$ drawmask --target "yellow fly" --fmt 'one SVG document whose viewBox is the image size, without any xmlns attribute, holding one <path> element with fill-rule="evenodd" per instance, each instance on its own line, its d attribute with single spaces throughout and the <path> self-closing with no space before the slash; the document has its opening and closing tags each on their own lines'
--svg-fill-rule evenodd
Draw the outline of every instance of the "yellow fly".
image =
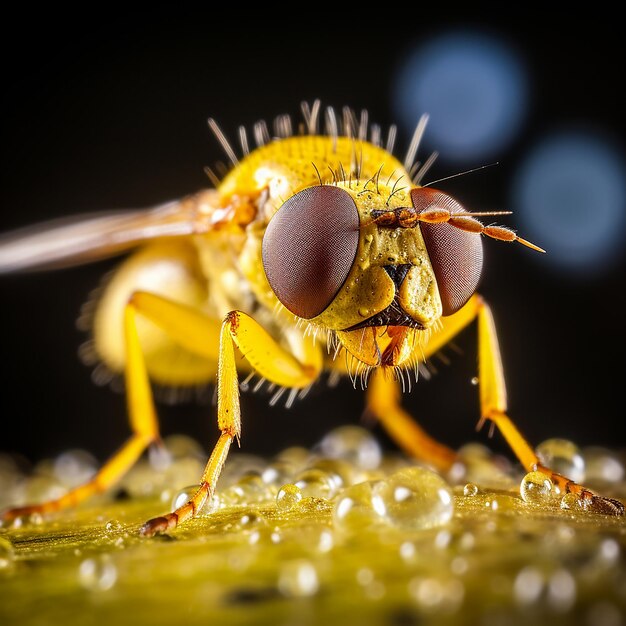
<svg viewBox="0 0 626 626">
<path fill-rule="evenodd" d="M 121 265 L 99 297 L 92 322 L 93 352 L 110 370 L 124 374 L 132 436 L 92 480 L 54 501 L 7 510 L 5 520 L 33 512 L 46 513 L 72 505 L 115 484 L 150 445 L 161 442 L 150 381 L 170 386 L 189 387 L 217 380 L 217 417 L 220 434 L 194 495 L 176 510 L 146 522 L 141 531 L 146 536 L 169 530 L 194 516 L 212 495 L 232 442 L 240 437 L 239 374 L 255 375 L 276 386 L 289 404 L 302 395 L 326 372 L 360 378 L 367 387 L 366 405 L 403 449 L 441 469 L 449 468 L 457 456 L 452 450 L 430 438 L 400 406 L 400 392 L 422 360 L 436 352 L 470 322 L 477 319 L 481 421 L 491 420 L 499 429 L 526 470 L 541 469 L 564 491 L 575 491 L 590 508 L 606 513 L 624 514 L 623 504 L 597 495 L 545 467 L 508 417 L 504 379 L 494 324 L 488 305 L 475 293 L 482 267 L 482 235 L 542 250 L 501 226 L 485 226 L 476 218 L 495 213 L 470 213 L 447 194 L 420 183 L 432 159 L 419 166 L 414 161 L 427 118 L 421 118 L 403 163 L 393 156 L 394 126 L 383 141 L 381 129 L 346 107 L 340 120 L 332 108 L 324 110 L 325 128 L 320 130 L 320 102 L 303 106 L 303 122 L 294 134 L 289 115 L 276 118 L 274 138 L 262 122 L 254 126 L 254 150 L 244 128 L 240 128 L 241 158 L 214 121 L 208 121 L 233 167 L 220 181 L 209 169 L 215 188 L 148 210 L 91 216 L 67 223 L 53 223 L 6 235 L 0 242 L 0 272 L 76 265 L 136 249 Z"/>
</svg>

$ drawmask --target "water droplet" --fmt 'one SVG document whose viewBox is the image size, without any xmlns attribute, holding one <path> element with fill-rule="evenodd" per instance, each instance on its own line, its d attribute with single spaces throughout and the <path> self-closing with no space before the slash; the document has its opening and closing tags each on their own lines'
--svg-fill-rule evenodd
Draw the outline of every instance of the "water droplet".
<svg viewBox="0 0 626 626">
<path fill-rule="evenodd" d="M 475 376 L 473 377 L 472 377 L 470 381 L 472 385 L 476 386 L 477 385 L 479 384 L 479 378 Z"/>
<path fill-rule="evenodd" d="M 585 476 L 585 463 L 579 449 L 573 442 L 563 439 L 552 438 L 543 442 L 536 447 L 536 452 L 542 464 L 556 472 L 563 475 L 576 482 L 580 482 L 584 480 Z"/>
<path fill-rule="evenodd" d="M 408 586 L 409 593 L 422 608 L 428 610 L 433 610 L 439 607 L 444 599 L 444 591 L 443 586 L 439 580 L 432 578 L 415 577 L 409 581 Z"/>
<path fill-rule="evenodd" d="M 270 464 L 262 471 L 261 476 L 262 479 L 265 484 L 278 488 L 285 484 L 292 482 L 293 478 L 296 473 L 296 467 L 291 463 L 287 461 L 282 461 L 278 460 Z"/>
<path fill-rule="evenodd" d="M 469 532 L 465 532 L 459 539 L 459 546 L 462 550 L 467 551 L 473 549 L 476 543 L 476 539 L 473 533 Z"/>
<path fill-rule="evenodd" d="M 570 572 L 565 569 L 560 569 L 551 574 L 548 584 L 548 601 L 553 609 L 564 612 L 570 609 L 574 604 L 576 597 L 576 581 Z"/>
<path fill-rule="evenodd" d="M 319 582 L 317 572 L 313 564 L 307 560 L 301 559 L 286 562 L 282 567 L 280 572 L 278 584 L 279 589 L 285 596 L 292 597 L 309 597 L 315 595 L 319 588 Z"/>
<path fill-rule="evenodd" d="M 369 585 L 373 582 L 374 578 L 374 572 L 370 568 L 366 567 L 360 567 L 356 573 L 356 579 L 359 584 L 363 586 Z"/>
<path fill-rule="evenodd" d="M 464 496 L 468 497 L 472 497 L 478 494 L 478 488 L 475 484 L 471 483 L 467 483 L 464 487 L 463 492 Z"/>
<path fill-rule="evenodd" d="M 53 471 L 55 476 L 64 487 L 71 488 L 76 487 L 90 480 L 96 473 L 98 464 L 95 458 L 89 452 L 82 450 L 70 450 L 59 455 L 53 462 Z"/>
<path fill-rule="evenodd" d="M 541 572 L 532 566 L 529 566 L 522 569 L 515 578 L 513 591 L 516 602 L 521 605 L 530 605 L 538 601 L 541 595 L 544 585 L 544 581 Z"/>
<path fill-rule="evenodd" d="M 60 498 L 67 492 L 67 488 L 62 485 L 56 478 L 50 475 L 35 475 L 27 481 L 25 491 L 25 500 L 28 502 L 43 502 Z"/>
<path fill-rule="evenodd" d="M 525 502 L 535 504 L 545 504 L 552 498 L 552 482 L 548 476 L 541 472 L 535 471 L 525 475 L 520 484 L 520 495 Z"/>
<path fill-rule="evenodd" d="M 386 509 L 381 497 L 373 489 L 379 483 L 372 481 L 366 481 L 352 486 L 342 491 L 336 500 L 333 513 L 334 521 L 338 528 L 345 531 L 357 531 L 385 521 Z"/>
<path fill-rule="evenodd" d="M 356 472 L 354 467 L 346 461 L 341 459 L 327 459 L 323 458 L 316 461 L 312 464 L 311 469 L 317 469 L 326 472 L 335 483 L 337 491 L 342 488 L 347 487 L 355 483 L 355 478 L 362 472 Z"/>
<path fill-rule="evenodd" d="M 587 619 L 585 623 L 589 626 L 624 626 L 623 614 L 622 610 L 610 602 L 603 600 L 593 604 L 588 611 L 587 615 Z"/>
<path fill-rule="evenodd" d="M 293 483 L 300 488 L 304 497 L 309 497 L 325 499 L 331 499 L 338 491 L 340 480 L 336 475 L 331 475 L 319 469 L 307 469 L 296 476 Z"/>
<path fill-rule="evenodd" d="M 395 473 L 387 479 L 376 484 L 375 491 L 380 497 L 385 506 L 387 519 L 396 526 L 407 529 L 420 529 L 436 527 L 445 524 L 451 519 L 454 508 L 451 489 L 440 475 L 428 469 L 417 467 L 405 469 Z"/>
<path fill-rule="evenodd" d="M 245 504 L 254 503 L 259 503 L 274 499 L 276 491 L 266 484 L 263 480 L 260 474 L 255 471 L 250 471 L 240 477 L 236 484 L 242 491 Z"/>
<path fill-rule="evenodd" d="M 452 573 L 456 576 L 462 575 L 466 573 L 468 569 L 468 562 L 464 557 L 458 556 L 453 559 L 450 564 L 450 569 Z"/>
<path fill-rule="evenodd" d="M 105 531 L 109 534 L 115 534 L 121 531 L 123 527 L 122 523 L 117 520 L 113 519 L 107 522 L 105 526 Z"/>
<path fill-rule="evenodd" d="M 199 488 L 199 485 L 191 485 L 180 490 L 176 493 L 172 499 L 171 505 L 171 509 L 175 510 L 187 503 L 190 499 L 196 492 Z"/>
<path fill-rule="evenodd" d="M 410 541 L 405 541 L 401 543 L 399 549 L 399 553 L 401 557 L 404 561 L 410 562 L 414 560 L 416 556 L 417 552 L 416 547 L 414 543 Z"/>
<path fill-rule="evenodd" d="M 297 486 L 293 484 L 286 484 L 280 488 L 276 497 L 276 504 L 278 509 L 282 511 L 287 511 L 292 509 L 299 504 L 303 497 L 301 489 Z"/>
<path fill-rule="evenodd" d="M 436 548 L 442 550 L 447 548 L 450 544 L 452 537 L 451 533 L 446 529 L 439 531 L 435 537 L 434 544 Z"/>
<path fill-rule="evenodd" d="M 585 480 L 591 483 L 616 483 L 622 481 L 626 473 L 624 466 L 615 453 L 605 448 L 593 446 L 583 449 L 583 457 L 585 461 Z"/>
<path fill-rule="evenodd" d="M 617 563 L 619 559 L 620 555 L 620 547 L 618 543 L 613 538 L 609 538 L 603 540 L 600 545 L 599 554 L 600 558 L 604 563 L 611 564 Z"/>
<path fill-rule="evenodd" d="M 85 560 L 80 564 L 79 571 L 79 579 L 80 583 L 84 588 L 95 591 L 106 591 L 112 588 L 115 584 L 117 580 L 117 570 L 114 564 L 108 559 L 104 557 L 98 558 L 90 558 Z"/>
<path fill-rule="evenodd" d="M 560 501 L 560 508 L 564 510 L 584 510 L 584 504 L 577 494 L 573 493 L 567 493 L 563 495 Z"/>
<path fill-rule="evenodd" d="M 295 446 L 282 450 L 276 457 L 276 461 L 284 461 L 290 463 L 294 469 L 294 473 L 302 469 L 307 466 L 311 457 L 311 453 L 306 448 Z"/>
<path fill-rule="evenodd" d="M 380 445 L 369 431 L 357 426 L 348 425 L 335 428 L 323 438 L 319 445 L 319 449 L 324 456 L 334 459 L 340 459 L 344 460 L 360 469 L 366 470 L 375 469 L 379 466 L 382 456 Z"/>
<path fill-rule="evenodd" d="M 0 537 L 0 570 L 8 568 L 12 564 L 14 560 L 14 550 L 13 545 L 7 538 Z"/>
</svg>

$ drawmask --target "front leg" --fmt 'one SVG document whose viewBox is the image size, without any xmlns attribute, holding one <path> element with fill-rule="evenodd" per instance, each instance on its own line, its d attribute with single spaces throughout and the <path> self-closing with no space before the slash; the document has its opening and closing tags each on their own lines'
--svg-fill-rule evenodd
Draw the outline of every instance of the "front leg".
<svg viewBox="0 0 626 626">
<path fill-rule="evenodd" d="M 221 326 L 218 359 L 217 389 L 218 399 L 217 407 L 218 424 L 221 434 L 204 470 L 198 489 L 185 504 L 168 514 L 151 519 L 142 526 L 141 535 L 152 536 L 175 528 L 180 524 L 194 517 L 213 494 L 232 441 L 240 438 L 241 426 L 238 379 L 234 348 L 235 344 L 255 370 L 262 376 L 274 384 L 294 388 L 305 388 L 316 380 L 322 370 L 322 356 L 319 347 L 313 344 L 313 340 L 300 334 L 291 336 L 291 352 L 281 346 L 251 317 L 241 311 L 231 311 L 225 318 Z M 201 314 L 182 307 L 172 311 L 173 303 L 152 294 L 138 293 L 133 298 L 134 304 L 142 314 L 172 333 L 173 338 L 185 345 L 199 340 L 203 334 L 194 332 L 201 329 L 203 322 Z M 176 315 L 169 317 L 173 311 Z"/>
<path fill-rule="evenodd" d="M 586 488 L 542 465 L 534 450 L 530 446 L 506 413 L 507 409 L 506 394 L 502 364 L 493 317 L 486 303 L 478 301 L 478 352 L 481 419 L 479 426 L 487 420 L 491 420 L 498 428 L 526 471 L 540 471 L 547 475 L 562 493 L 574 493 L 580 498 L 584 508 L 600 513 L 620 516 L 625 514 L 625 507 L 620 501 L 596 495 Z"/>
</svg>

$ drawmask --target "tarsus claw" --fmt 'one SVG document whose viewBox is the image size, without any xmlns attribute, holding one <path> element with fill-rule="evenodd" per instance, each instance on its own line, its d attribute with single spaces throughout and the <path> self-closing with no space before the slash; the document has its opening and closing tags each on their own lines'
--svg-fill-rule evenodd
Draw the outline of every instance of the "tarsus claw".
<svg viewBox="0 0 626 626">
<path fill-rule="evenodd" d="M 162 516 L 154 518 L 146 522 L 140 529 L 140 534 L 145 537 L 153 537 L 154 535 L 163 533 L 176 527 L 178 523 L 178 517 L 172 513 L 166 516 Z"/>
<path fill-rule="evenodd" d="M 615 499 L 598 496 L 594 494 L 591 498 L 588 505 L 588 510 L 602 514 L 616 516 L 624 516 L 626 513 L 626 509 L 623 503 Z"/>
</svg>

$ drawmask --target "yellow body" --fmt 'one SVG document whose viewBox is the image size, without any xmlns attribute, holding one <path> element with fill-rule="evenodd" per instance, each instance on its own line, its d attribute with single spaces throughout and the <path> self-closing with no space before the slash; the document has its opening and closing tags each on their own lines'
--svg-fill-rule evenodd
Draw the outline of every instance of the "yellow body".
<svg viewBox="0 0 626 626">
<path fill-rule="evenodd" d="M 319 103 L 307 115 L 308 134 L 258 142 L 265 144 L 248 154 L 246 139 L 243 159 L 239 162 L 228 142 L 221 140 L 234 166 L 216 188 L 143 212 L 91 218 L 80 223 L 51 229 L 47 225 L 0 241 L 0 272 L 81 263 L 139 246 L 110 278 L 96 301 L 92 322 L 94 354 L 112 370 L 125 376 L 131 436 L 94 478 L 56 500 L 7 510 L 3 519 L 60 510 L 116 483 L 148 446 L 161 441 L 150 382 L 182 388 L 216 381 L 219 437 L 193 496 L 174 511 L 148 521 L 140 531 L 146 536 L 167 531 L 195 516 L 214 491 L 232 442 L 240 438 L 239 374 L 249 371 L 287 395 L 288 404 L 317 381 L 324 370 L 361 374 L 368 382 L 366 406 L 405 451 L 445 470 L 457 459 L 454 451 L 430 438 L 403 409 L 400 402 L 400 383 L 404 388 L 404 371 L 436 352 L 472 321 L 478 320 L 478 357 L 481 421 L 491 420 L 499 429 L 527 471 L 542 469 L 561 490 L 578 494 L 587 509 L 623 516 L 623 504 L 601 497 L 545 467 L 508 417 L 505 385 L 494 322 L 488 305 L 476 294 L 452 314 L 442 318 L 442 302 L 433 267 L 417 220 L 433 224 L 448 221 L 448 227 L 534 247 L 504 227 L 484 226 L 469 213 L 452 211 L 438 205 L 419 213 L 410 210 L 412 193 L 428 196 L 433 190 L 418 190 L 402 163 L 377 144 L 354 138 L 353 125 L 344 121 L 343 136 L 331 122 L 329 136 L 316 134 Z M 262 254 L 265 233 L 271 218 L 293 195 L 315 185 L 333 185 L 359 216 L 356 253 L 338 290 L 313 319 L 302 320 L 282 306 L 267 279 Z M 395 325 L 379 320 L 397 304 L 403 316 Z M 403 267 L 407 272 L 397 284 L 385 267 Z M 343 349 L 353 357 L 352 362 L 335 358 Z M 357 137 L 364 137 L 368 130 L 362 122 Z M 394 223 L 396 215 L 407 221 Z"/>
<path fill-rule="evenodd" d="M 253 151 L 226 175 L 218 189 L 219 206 L 210 207 L 202 219 L 209 219 L 225 207 L 223 222 L 208 232 L 185 238 L 157 240 L 139 249 L 124 262 L 107 284 L 96 305 L 93 331 L 96 354 L 112 370 L 120 373 L 124 370 L 125 354 L 122 319 L 125 304 L 134 291 L 147 291 L 195 308 L 216 321 L 212 358 L 185 349 L 166 332 L 145 318 L 137 319 L 137 326 L 149 375 L 156 383 L 177 387 L 213 382 L 217 369 L 217 340 L 220 322 L 228 312 L 237 309 L 252 315 L 276 339 L 285 343 L 290 335 L 299 334 L 294 316 L 280 308 L 264 272 L 261 256 L 263 235 L 270 218 L 286 199 L 303 188 L 324 182 L 341 186 L 355 198 L 363 224 L 356 261 L 344 287 L 330 307 L 310 322 L 323 332 L 327 329 L 338 331 L 358 323 L 387 307 L 394 298 L 394 285 L 382 266 L 391 263 L 409 263 L 414 266 L 404 282 L 399 296 L 405 310 L 428 326 L 440 318 L 441 310 L 435 279 L 419 228 L 396 231 L 378 229 L 368 216 L 372 209 L 406 206 L 410 179 L 402 164 L 384 149 L 367 142 L 344 137 L 305 135 L 274 141 Z M 352 354 L 368 365 L 377 365 L 378 345 L 390 342 L 389 336 L 377 336 L 370 328 L 353 336 L 340 332 L 337 337 Z M 402 338 L 404 359 L 409 359 L 417 342 L 416 331 L 407 328 Z"/>
</svg>

